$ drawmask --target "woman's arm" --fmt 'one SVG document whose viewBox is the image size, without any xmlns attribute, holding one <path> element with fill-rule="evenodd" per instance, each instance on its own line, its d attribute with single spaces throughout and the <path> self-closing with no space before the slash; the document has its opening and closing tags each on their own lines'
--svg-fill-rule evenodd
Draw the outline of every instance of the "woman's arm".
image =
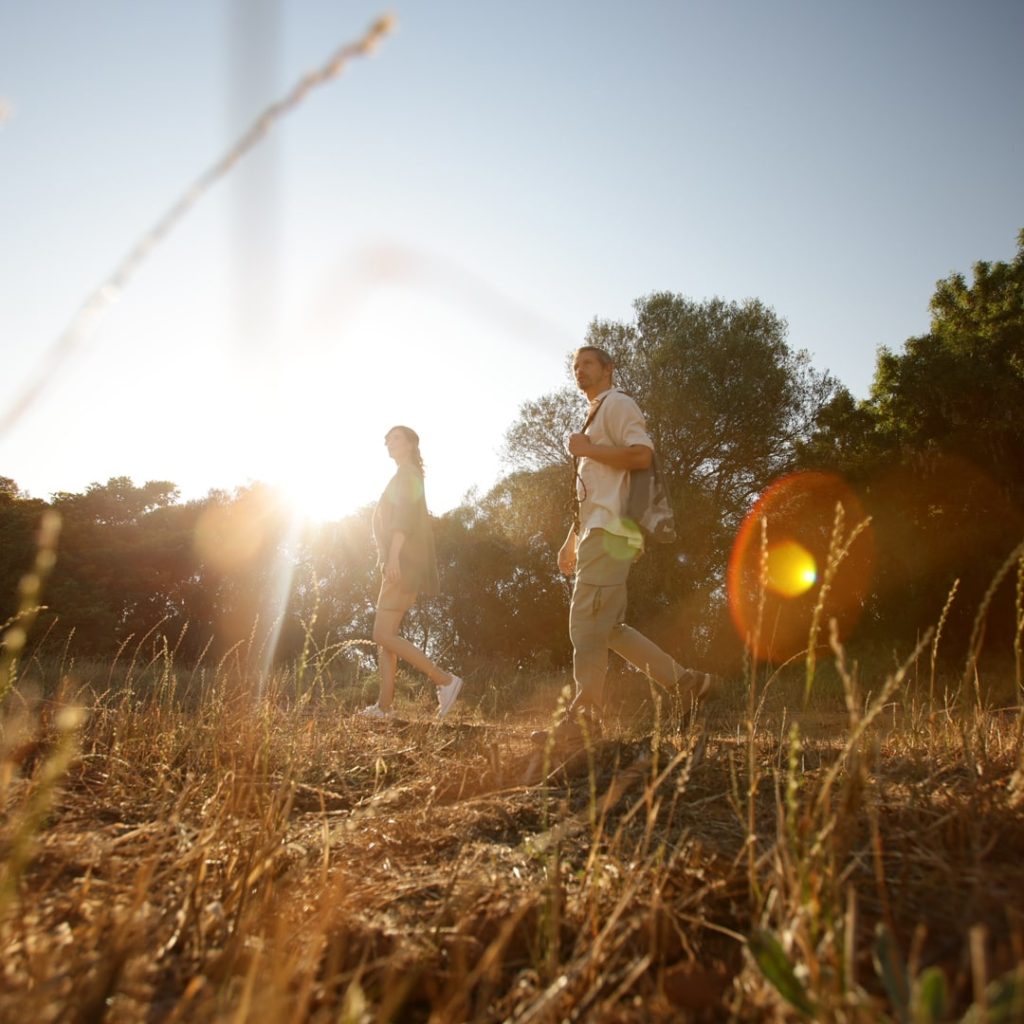
<svg viewBox="0 0 1024 1024">
<path fill-rule="evenodd" d="M 387 556 L 383 570 L 384 580 L 395 582 L 401 579 L 400 555 L 406 536 L 404 532 L 395 531 L 392 535 Z"/>
</svg>

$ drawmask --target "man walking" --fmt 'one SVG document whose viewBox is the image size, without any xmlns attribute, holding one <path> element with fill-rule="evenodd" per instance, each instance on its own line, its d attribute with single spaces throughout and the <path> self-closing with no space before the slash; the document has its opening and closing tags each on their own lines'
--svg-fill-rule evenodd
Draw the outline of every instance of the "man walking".
<svg viewBox="0 0 1024 1024">
<path fill-rule="evenodd" d="M 589 413 L 583 431 L 569 435 L 568 451 L 578 462 L 576 489 L 579 513 L 558 553 L 558 567 L 565 575 L 575 574 L 569 621 L 576 691 L 567 719 L 556 729 L 556 738 L 573 741 L 600 728 L 609 650 L 613 650 L 658 683 L 684 696 L 703 697 L 711 686 L 712 676 L 684 668 L 639 632 L 624 623 L 627 600 L 627 580 L 630 567 L 643 548 L 643 537 L 638 527 L 623 517 L 629 492 L 630 471 L 649 468 L 654 447 L 637 403 L 613 385 L 614 362 L 609 354 L 600 348 L 585 345 L 575 352 L 572 369 L 578 386 L 588 399 Z"/>
</svg>

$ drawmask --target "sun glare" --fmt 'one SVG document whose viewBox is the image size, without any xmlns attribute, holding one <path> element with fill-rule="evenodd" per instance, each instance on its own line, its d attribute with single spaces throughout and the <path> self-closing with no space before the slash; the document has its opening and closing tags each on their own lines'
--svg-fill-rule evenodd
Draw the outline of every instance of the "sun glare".
<svg viewBox="0 0 1024 1024">
<path fill-rule="evenodd" d="M 275 484 L 280 490 L 285 500 L 300 519 L 315 523 L 320 523 L 340 519 L 368 501 L 370 495 L 362 490 L 357 491 L 336 464 L 332 466 L 312 459 L 307 461 L 299 459 L 280 473 Z"/>
<path fill-rule="evenodd" d="M 859 499 L 842 479 L 832 474 L 809 472 L 785 476 L 768 487 L 745 519 L 737 535 L 729 561 L 727 587 L 730 611 L 737 632 L 758 658 L 780 663 L 799 652 L 807 644 L 808 624 L 816 600 L 823 600 L 822 621 L 835 620 L 841 639 L 849 635 L 859 618 L 863 598 L 870 584 L 874 552 L 873 540 Z M 857 541 L 835 564 L 829 588 L 815 590 L 824 566 L 834 557 L 833 548 L 860 525 Z"/>
<path fill-rule="evenodd" d="M 770 547 L 767 553 L 767 586 L 784 597 L 796 597 L 810 589 L 817 581 L 817 571 L 814 558 L 802 545 L 792 540 L 786 540 Z"/>
<path fill-rule="evenodd" d="M 335 521 L 376 500 L 395 468 L 386 451 L 383 438 L 387 430 L 397 423 L 407 423 L 422 435 L 432 483 L 435 456 L 441 449 L 439 417 L 445 408 L 422 383 L 446 346 L 444 337 L 431 346 L 425 323 L 400 303 L 371 302 L 334 337 L 308 337 L 293 344 L 286 358 L 253 382 L 255 417 L 251 441 L 254 476 L 277 488 L 300 520 L 316 522 Z"/>
<path fill-rule="evenodd" d="M 209 456 L 231 461 L 222 477 L 263 482 L 278 490 L 300 519 L 314 522 L 335 521 L 377 500 L 395 469 L 383 445 L 386 431 L 397 424 L 409 425 L 421 436 L 428 509 L 436 515 L 457 505 L 470 486 L 484 484 L 499 471 L 497 447 L 522 395 L 536 385 L 526 361 L 510 360 L 501 383 L 519 388 L 511 398 L 496 398 L 488 388 L 494 377 L 496 352 L 511 351 L 515 344 L 501 332 L 468 316 L 457 304 L 438 296 L 400 287 L 379 286 L 353 299 L 343 288 L 336 289 L 346 300 L 317 307 L 303 334 L 289 338 L 287 350 L 276 350 L 235 369 L 236 391 L 225 399 L 223 413 L 234 429 Z M 530 379 L 520 382 L 513 371 Z"/>
<path fill-rule="evenodd" d="M 280 403 L 286 407 L 263 432 L 258 477 L 277 489 L 298 520 L 317 523 L 340 519 L 373 499 L 387 477 L 386 457 L 382 446 L 376 451 L 366 438 L 358 437 L 360 413 L 370 415 L 367 406 L 346 399 L 347 407 L 343 412 L 334 401 L 314 388 L 303 393 L 291 392 L 291 397 Z"/>
</svg>

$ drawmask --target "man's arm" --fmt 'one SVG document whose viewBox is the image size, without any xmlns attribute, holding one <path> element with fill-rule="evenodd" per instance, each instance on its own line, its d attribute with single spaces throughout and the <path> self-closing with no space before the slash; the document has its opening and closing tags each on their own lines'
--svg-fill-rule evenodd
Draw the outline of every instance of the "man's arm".
<svg viewBox="0 0 1024 1024">
<path fill-rule="evenodd" d="M 629 470 L 642 470 L 650 467 L 653 456 L 653 450 L 646 445 L 638 444 L 627 446 L 615 446 L 594 444 L 585 433 L 574 433 L 569 436 L 568 449 L 570 454 L 577 457 L 587 457 L 616 469 Z"/>
<path fill-rule="evenodd" d="M 572 575 L 575 569 L 577 557 L 577 537 L 575 525 L 570 528 L 564 543 L 557 554 L 557 562 L 559 570 L 565 575 Z"/>
</svg>

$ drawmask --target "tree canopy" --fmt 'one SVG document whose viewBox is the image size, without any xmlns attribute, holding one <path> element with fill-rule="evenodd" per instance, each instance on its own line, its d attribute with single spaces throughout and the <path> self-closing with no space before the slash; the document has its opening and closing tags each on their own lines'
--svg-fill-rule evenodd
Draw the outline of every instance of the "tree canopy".
<svg viewBox="0 0 1024 1024">
<path fill-rule="evenodd" d="M 800 464 L 839 471 L 862 492 L 880 544 L 874 589 L 874 618 L 892 632 L 909 633 L 937 617 L 955 581 L 959 581 L 958 607 L 949 628 L 960 637 L 972 628 L 975 610 L 999 566 L 1024 535 L 1024 231 L 1020 232 L 1016 257 L 1010 262 L 975 262 L 970 284 L 959 272 L 939 281 L 930 304 L 932 316 L 929 333 L 908 339 L 900 352 L 880 348 L 870 397 L 857 404 L 846 391 L 839 391 L 820 412 L 813 435 L 800 451 Z M 1006 629 L 1007 614 L 993 627 Z"/>
</svg>

